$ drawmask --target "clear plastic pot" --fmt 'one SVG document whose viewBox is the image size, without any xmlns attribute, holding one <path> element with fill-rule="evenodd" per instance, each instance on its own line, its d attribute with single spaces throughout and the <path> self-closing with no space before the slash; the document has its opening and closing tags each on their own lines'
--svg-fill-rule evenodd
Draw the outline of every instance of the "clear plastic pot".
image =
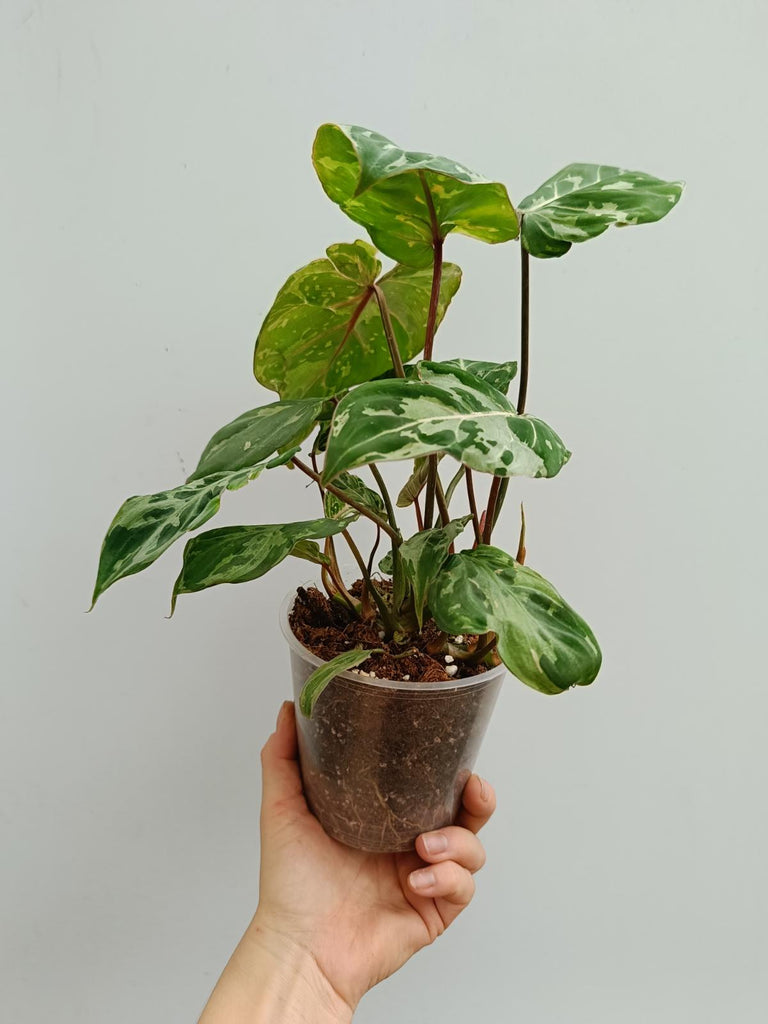
<svg viewBox="0 0 768 1024">
<path fill-rule="evenodd" d="M 297 718 L 300 764 L 308 804 L 330 836 L 354 848 L 377 853 L 411 850 L 418 834 L 454 823 L 460 806 L 462 790 L 470 776 L 506 670 L 504 666 L 464 679 L 424 683 L 367 678 L 344 671 L 334 678 L 318 699 L 310 720 L 298 712 L 298 699 L 307 677 L 323 662 L 299 643 L 287 620 L 296 594 L 290 594 L 280 612 L 281 627 L 289 645 Z"/>
</svg>

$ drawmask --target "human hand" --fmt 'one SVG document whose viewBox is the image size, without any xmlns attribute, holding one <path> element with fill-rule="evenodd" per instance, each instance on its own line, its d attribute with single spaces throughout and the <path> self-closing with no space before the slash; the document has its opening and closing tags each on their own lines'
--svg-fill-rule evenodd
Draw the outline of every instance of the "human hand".
<svg viewBox="0 0 768 1024">
<path fill-rule="evenodd" d="M 283 703 L 276 728 L 262 750 L 263 786 L 261 817 L 260 899 L 256 914 L 230 964 L 236 963 L 239 982 L 245 985 L 251 963 L 261 975 L 264 958 L 270 958 L 275 970 L 292 981 L 294 1016 L 290 1017 L 287 997 L 280 1004 L 284 1020 L 349 1020 L 360 999 L 370 988 L 393 973 L 416 952 L 439 936 L 469 903 L 475 891 L 473 875 L 485 862 L 485 852 L 476 834 L 496 809 L 493 788 L 474 774 L 467 783 L 457 824 L 418 837 L 415 851 L 390 854 L 368 853 L 347 847 L 327 835 L 306 804 L 299 770 L 294 703 Z M 241 1020 L 267 1020 L 255 1013 Z M 203 1016 L 201 1024 L 222 1019 Z M 225 1018 L 233 1022 L 242 1019 L 231 1014 Z M 301 1006 L 309 1007 L 305 1019 Z"/>
</svg>

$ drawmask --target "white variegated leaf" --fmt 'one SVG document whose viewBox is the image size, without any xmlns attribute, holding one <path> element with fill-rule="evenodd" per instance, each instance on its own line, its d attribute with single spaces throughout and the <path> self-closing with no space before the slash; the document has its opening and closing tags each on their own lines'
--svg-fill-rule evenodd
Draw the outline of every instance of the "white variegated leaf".
<svg viewBox="0 0 768 1024">
<path fill-rule="evenodd" d="M 475 549 L 450 556 L 430 588 L 429 598 L 430 610 L 439 627 L 449 633 L 496 633 L 499 654 L 510 671 L 526 684 L 546 694 L 559 694 L 574 685 L 589 685 L 599 673 L 602 657 L 596 639 L 587 624 L 562 598 L 552 585 L 533 570 L 516 562 L 511 556 L 495 547 L 482 545 Z"/>
<path fill-rule="evenodd" d="M 284 524 L 223 527 L 205 532 L 188 541 L 184 550 L 183 567 L 173 587 L 172 612 L 178 595 L 195 592 L 224 583 L 241 583 L 259 578 L 295 551 L 297 545 L 304 541 L 332 536 L 345 530 L 356 517 L 354 513 L 344 519 L 321 519 Z M 306 558 L 311 552 L 303 546 L 296 552 L 298 556 Z"/>
<path fill-rule="evenodd" d="M 219 472 L 229 472 L 249 467 L 261 462 L 274 453 L 284 448 L 293 448 L 293 453 L 322 416 L 328 403 L 321 399 L 304 399 L 280 401 L 245 412 L 234 420 L 217 431 L 205 447 L 195 471 L 189 478 L 188 483 Z M 287 453 L 285 459 L 291 458 Z"/>
<path fill-rule="evenodd" d="M 556 475 L 570 456 L 559 436 L 541 420 L 517 414 L 508 399 L 495 388 L 463 370 L 446 368 L 437 363 L 420 363 L 421 379 L 385 380 L 366 383 L 348 394 L 338 405 L 331 426 L 323 476 L 325 482 L 332 482 L 340 473 L 371 462 L 401 460 L 444 451 L 474 470 L 505 476 L 550 477 Z"/>
<path fill-rule="evenodd" d="M 517 209 L 521 215 L 521 242 L 534 257 L 545 258 L 563 256 L 571 246 L 602 234 L 610 225 L 627 226 L 659 221 L 678 203 L 684 187 L 683 182 L 662 180 L 645 173 L 605 165 L 574 163 L 567 166 L 545 182 L 538 190 L 521 201 Z"/>
<path fill-rule="evenodd" d="M 248 469 L 210 475 L 162 492 L 130 497 L 121 506 L 110 525 L 102 545 L 93 598 L 94 605 L 100 595 L 119 579 L 139 572 L 148 567 L 181 536 L 200 527 L 219 510 L 222 493 L 226 490 L 237 490 L 258 476 L 266 466 L 265 462 Z"/>
<path fill-rule="evenodd" d="M 415 612 L 419 628 L 422 629 L 424 609 L 428 601 L 430 587 L 448 556 L 451 545 L 462 532 L 472 517 L 468 515 L 449 522 L 446 526 L 420 531 L 402 543 L 398 550 L 404 573 L 412 587 Z"/>
</svg>

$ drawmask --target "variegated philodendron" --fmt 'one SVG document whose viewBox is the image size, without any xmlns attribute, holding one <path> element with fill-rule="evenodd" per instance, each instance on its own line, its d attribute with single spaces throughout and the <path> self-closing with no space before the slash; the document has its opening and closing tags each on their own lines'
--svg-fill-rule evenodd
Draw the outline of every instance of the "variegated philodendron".
<svg viewBox="0 0 768 1024">
<path fill-rule="evenodd" d="M 610 165 L 570 163 L 514 206 L 505 185 L 444 157 L 402 149 L 386 137 L 365 128 L 328 123 L 317 131 L 311 159 L 325 194 L 372 239 L 337 243 L 287 278 L 258 332 L 253 359 L 254 376 L 279 399 L 244 413 L 213 434 L 189 479 L 157 493 L 128 498 L 114 516 L 101 550 L 93 601 L 114 583 L 149 566 L 178 539 L 204 525 L 219 509 L 222 496 L 281 466 L 292 471 L 299 503 L 314 493 L 320 517 L 279 524 L 225 526 L 189 538 L 171 598 L 219 585 L 256 580 L 290 555 L 318 564 L 330 598 L 343 604 L 348 615 L 377 615 L 382 637 L 406 645 L 431 617 L 457 657 L 491 666 L 501 660 L 524 684 L 550 695 L 593 682 L 602 658 L 592 630 L 548 581 L 526 565 L 524 530 L 511 555 L 490 542 L 513 477 L 552 478 L 565 466 L 571 455 L 557 431 L 526 409 L 529 358 L 528 317 L 530 260 L 564 256 L 573 245 L 599 236 L 610 226 L 626 227 L 661 220 L 680 200 L 683 184 Z M 444 244 L 454 232 L 491 244 L 521 241 L 521 360 L 483 361 L 477 335 L 466 341 L 466 356 L 441 362 L 433 356 L 434 336 L 459 288 L 462 270 L 443 259 Z M 299 706 L 308 715 L 333 676 L 362 664 L 374 651 L 354 648 L 318 668 L 308 680 Z M 363 576 L 363 600 L 355 600 L 341 579 L 333 537 L 350 544 Z M 364 559 L 349 531 L 365 519 L 375 528 L 375 546 L 385 537 L 389 551 L 377 564 L 389 583 L 373 572 L 375 548 Z M 393 501 L 379 465 L 414 460 Z M 401 517 L 415 514 L 417 530 L 407 537 Z M 507 394 L 517 377 L 517 399 Z M 396 263 L 385 269 L 380 254 Z M 474 641 L 460 650 L 462 635 Z"/>
</svg>

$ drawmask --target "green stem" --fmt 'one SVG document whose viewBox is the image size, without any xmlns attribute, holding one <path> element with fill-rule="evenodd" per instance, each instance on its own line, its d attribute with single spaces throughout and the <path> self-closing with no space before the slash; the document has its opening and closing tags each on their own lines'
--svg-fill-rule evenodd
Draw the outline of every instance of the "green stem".
<svg viewBox="0 0 768 1024">
<path fill-rule="evenodd" d="M 437 475 L 437 455 L 430 455 L 428 458 L 428 469 L 425 496 L 424 519 L 424 529 L 431 529 L 433 524 L 435 498 Z"/>
<path fill-rule="evenodd" d="M 387 342 L 395 374 L 399 378 L 405 378 L 405 372 L 400 352 L 397 344 L 389 311 L 384 294 L 378 285 L 374 283 L 373 289 L 378 305 L 384 332 Z"/>
<path fill-rule="evenodd" d="M 334 494 L 337 498 L 357 511 L 362 515 L 377 524 L 392 540 L 394 545 L 399 547 L 402 542 L 400 535 L 383 519 L 368 509 L 351 496 L 330 484 L 324 484 L 325 489 L 330 493 Z M 320 476 L 294 456 L 291 461 L 293 465 L 318 483 L 322 483 Z"/>
<path fill-rule="evenodd" d="M 370 463 L 369 468 L 377 484 L 386 508 L 390 524 L 399 534 L 392 500 L 381 473 L 375 463 Z M 400 594 L 402 567 L 397 546 L 392 544 L 392 568 L 393 594 Z"/>
<path fill-rule="evenodd" d="M 365 562 L 348 530 L 343 530 L 342 534 L 352 553 L 379 611 L 387 638 L 391 637 L 395 630 L 395 622 L 386 603 L 373 582 Z"/>
</svg>

